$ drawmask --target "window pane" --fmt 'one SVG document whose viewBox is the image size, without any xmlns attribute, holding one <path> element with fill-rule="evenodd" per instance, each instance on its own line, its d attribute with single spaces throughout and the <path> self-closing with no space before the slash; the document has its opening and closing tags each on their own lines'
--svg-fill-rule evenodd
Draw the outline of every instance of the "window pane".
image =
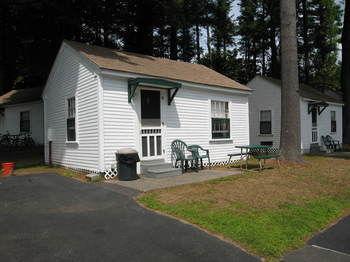
<svg viewBox="0 0 350 262">
<path fill-rule="evenodd" d="M 154 156 L 155 154 L 154 146 L 155 146 L 154 136 L 151 136 L 149 137 L 150 141 L 150 156 Z"/>
<path fill-rule="evenodd" d="M 20 112 L 20 130 L 21 134 L 23 132 L 27 133 L 30 132 L 30 115 L 29 111 L 23 111 L 25 112 Z"/>
<path fill-rule="evenodd" d="M 68 101 L 68 111 L 67 109 L 68 114 L 68 118 L 74 118 L 75 116 L 75 97 L 71 98 L 69 98 Z"/>
<path fill-rule="evenodd" d="M 162 154 L 162 149 L 161 136 L 157 136 L 157 154 L 158 156 Z"/>
<path fill-rule="evenodd" d="M 142 155 L 143 157 L 147 157 L 148 153 L 148 149 L 147 151 L 148 146 L 147 145 L 148 141 L 146 140 L 148 140 L 146 136 L 143 136 L 142 139 Z"/>
<path fill-rule="evenodd" d="M 260 134 L 270 134 L 272 133 L 271 126 L 271 122 L 269 121 L 261 121 L 260 124 Z"/>
<path fill-rule="evenodd" d="M 220 118 L 212 118 L 212 137 L 213 139 L 222 138 L 230 138 L 230 119 Z"/>
<path fill-rule="evenodd" d="M 75 120 L 75 97 L 74 97 L 67 99 L 67 107 L 68 105 L 67 112 L 67 141 L 76 141 L 76 137 Z"/>
<path fill-rule="evenodd" d="M 331 111 L 331 132 L 334 132 L 332 133 L 336 132 L 337 128 L 336 117 L 336 111 Z"/>
<path fill-rule="evenodd" d="M 316 108 L 313 108 L 311 113 L 312 121 L 312 127 L 317 127 L 317 113 L 318 115 L 317 110 Z"/>
<path fill-rule="evenodd" d="M 263 110 L 261 111 L 260 112 L 260 121 L 271 121 L 271 110 Z"/>
<path fill-rule="evenodd" d="M 67 120 L 67 140 L 70 141 L 76 141 L 75 123 L 75 118 L 70 118 L 68 119 Z"/>
<path fill-rule="evenodd" d="M 273 146 L 273 142 L 271 141 L 262 141 L 260 144 L 263 146 Z"/>
<path fill-rule="evenodd" d="M 331 111 L 331 119 L 332 121 L 336 121 L 336 112 L 335 111 Z"/>
<path fill-rule="evenodd" d="M 229 116 L 229 107 L 228 102 L 218 101 L 211 101 L 211 114 L 212 118 L 228 118 Z"/>
<path fill-rule="evenodd" d="M 271 122 L 272 116 L 271 110 L 261 110 L 260 113 L 260 134 L 271 134 L 272 132 L 272 126 Z"/>
</svg>

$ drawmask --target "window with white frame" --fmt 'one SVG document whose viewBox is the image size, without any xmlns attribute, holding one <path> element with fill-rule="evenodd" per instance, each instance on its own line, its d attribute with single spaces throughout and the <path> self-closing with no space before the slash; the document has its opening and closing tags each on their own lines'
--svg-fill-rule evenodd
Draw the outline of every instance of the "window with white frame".
<svg viewBox="0 0 350 262">
<path fill-rule="evenodd" d="M 75 121 L 76 115 L 75 101 L 75 97 L 73 97 L 68 99 L 67 100 L 67 141 L 76 141 L 76 125 Z"/>
<path fill-rule="evenodd" d="M 211 111 L 212 133 L 212 139 L 219 139 L 230 138 L 230 127 L 229 106 L 229 102 L 217 101 L 211 101 Z"/>
<path fill-rule="evenodd" d="M 337 128 L 336 115 L 336 111 L 330 111 L 331 113 L 331 132 L 333 133 L 337 132 Z"/>
<path fill-rule="evenodd" d="M 30 112 L 28 111 L 22 111 L 24 112 L 20 112 L 20 133 L 29 133 L 30 131 Z"/>
<path fill-rule="evenodd" d="M 260 113 L 260 134 L 272 134 L 272 125 L 271 123 L 272 119 L 272 115 L 271 110 L 261 110 Z"/>
</svg>

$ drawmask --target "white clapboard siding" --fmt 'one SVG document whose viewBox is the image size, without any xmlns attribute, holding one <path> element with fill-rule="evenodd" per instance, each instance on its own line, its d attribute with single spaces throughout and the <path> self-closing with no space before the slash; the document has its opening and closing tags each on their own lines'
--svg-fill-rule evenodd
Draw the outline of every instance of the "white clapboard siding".
<svg viewBox="0 0 350 262">
<path fill-rule="evenodd" d="M 132 104 L 128 103 L 127 81 L 126 79 L 112 78 L 114 79 L 107 78 L 103 78 L 103 125 L 104 147 L 104 164 L 107 169 L 112 165 L 116 163 L 115 154 L 118 149 L 126 147 L 137 149 L 135 136 L 136 120 L 136 112 Z"/>
<path fill-rule="evenodd" d="M 253 89 L 252 95 L 249 98 L 249 102 L 250 110 L 249 108 L 250 128 L 250 140 L 252 144 L 256 144 L 260 145 L 263 141 L 273 141 L 273 146 L 278 148 L 280 144 L 280 137 L 281 123 L 280 119 L 281 115 L 281 92 L 280 87 L 274 84 L 259 77 L 255 77 L 252 81 L 248 83 L 248 86 Z M 272 116 L 272 135 L 260 135 L 260 110 L 271 110 Z"/>
<path fill-rule="evenodd" d="M 97 171 L 99 163 L 98 111 L 98 77 L 86 66 L 81 63 L 75 53 L 67 48 L 63 47 L 60 52 L 52 71 L 43 95 L 45 106 L 45 126 L 46 132 L 45 155 L 46 163 L 48 160 L 48 135 L 52 143 L 52 159 L 53 163 L 73 168 Z M 77 143 L 66 142 L 67 99 L 75 95 L 76 103 L 76 127 Z"/>
<path fill-rule="evenodd" d="M 215 92 L 204 90 L 194 90 L 184 86 L 178 93 L 171 106 L 167 106 L 166 117 L 166 160 L 171 162 L 171 142 L 176 139 L 182 139 L 187 145 L 196 144 L 200 145 L 204 148 L 209 149 L 212 162 L 223 162 L 228 160 L 227 154 L 240 151 L 234 147 L 237 145 L 249 144 L 249 130 L 248 107 L 248 97 L 245 95 L 241 95 L 219 92 Z M 230 119 L 231 127 L 231 139 L 216 141 L 211 138 L 211 100 L 224 101 L 229 102 Z"/>
<path fill-rule="evenodd" d="M 3 134 L 7 132 L 11 134 L 20 134 L 20 113 L 24 111 L 29 111 L 30 123 L 30 133 L 32 137 L 36 144 L 42 145 L 44 143 L 43 128 L 43 105 L 41 101 L 35 101 L 31 102 L 13 105 L 9 105 L 5 107 L 4 114 L 3 116 L 0 116 L 0 122 L 3 124 L 0 124 L 0 134 Z"/>
</svg>

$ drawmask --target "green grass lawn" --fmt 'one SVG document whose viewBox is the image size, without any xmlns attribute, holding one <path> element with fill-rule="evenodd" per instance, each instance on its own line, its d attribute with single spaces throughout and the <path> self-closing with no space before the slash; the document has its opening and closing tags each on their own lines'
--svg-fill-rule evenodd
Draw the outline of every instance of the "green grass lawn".
<svg viewBox="0 0 350 262">
<path fill-rule="evenodd" d="M 350 209 L 350 160 L 321 157 L 311 157 L 307 156 L 305 165 L 285 165 L 279 169 L 266 170 L 261 173 L 248 173 L 193 185 L 189 185 L 149 192 L 140 197 L 139 201 L 146 206 L 186 220 L 205 229 L 229 239 L 251 252 L 270 260 L 277 260 L 287 252 L 303 245 L 314 234 L 346 214 Z"/>
</svg>

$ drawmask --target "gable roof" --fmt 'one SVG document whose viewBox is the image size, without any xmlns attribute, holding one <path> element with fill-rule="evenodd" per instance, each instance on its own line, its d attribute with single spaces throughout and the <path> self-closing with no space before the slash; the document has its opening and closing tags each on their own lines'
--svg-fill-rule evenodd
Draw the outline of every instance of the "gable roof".
<svg viewBox="0 0 350 262">
<path fill-rule="evenodd" d="M 42 88 L 40 87 L 36 87 L 38 88 L 15 89 L 10 91 L 0 96 L 0 106 L 11 105 L 28 102 L 34 101 L 41 100 Z"/>
<path fill-rule="evenodd" d="M 252 90 L 250 88 L 235 81 L 203 65 L 178 61 L 134 53 L 96 46 L 89 45 L 65 40 L 64 42 L 98 66 L 99 68 L 117 71 L 141 74 L 143 75 L 164 78 L 214 86 L 248 91 Z"/>
<path fill-rule="evenodd" d="M 310 99 L 318 101 L 334 103 L 338 103 L 342 104 L 343 100 L 336 97 L 331 96 L 320 91 L 308 85 L 301 83 L 299 89 L 300 87 L 300 96 L 304 98 Z M 270 77 L 262 76 L 258 76 L 261 78 L 275 84 L 276 85 L 280 87 L 281 87 L 281 80 Z"/>
</svg>

